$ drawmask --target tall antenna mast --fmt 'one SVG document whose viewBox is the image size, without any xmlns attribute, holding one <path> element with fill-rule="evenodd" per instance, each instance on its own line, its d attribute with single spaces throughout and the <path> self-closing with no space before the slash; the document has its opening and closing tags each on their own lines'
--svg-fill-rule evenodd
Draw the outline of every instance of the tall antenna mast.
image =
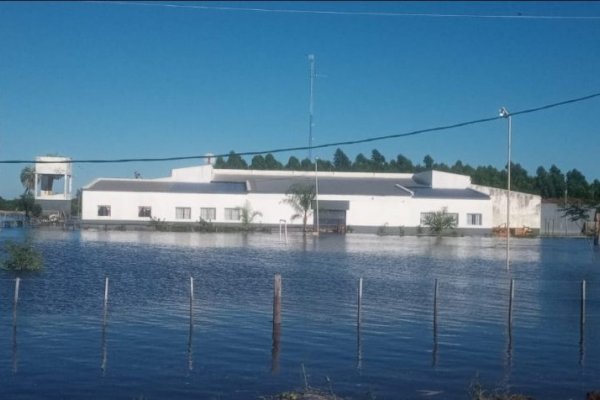
<svg viewBox="0 0 600 400">
<path fill-rule="evenodd" d="M 308 156 L 309 160 L 312 159 L 312 153 L 313 137 L 312 133 L 313 127 L 314 98 L 314 89 L 315 67 L 315 56 L 311 53 L 308 57 L 310 68 L 310 92 L 309 115 L 309 132 L 308 145 L 309 149 L 308 152 Z"/>
</svg>

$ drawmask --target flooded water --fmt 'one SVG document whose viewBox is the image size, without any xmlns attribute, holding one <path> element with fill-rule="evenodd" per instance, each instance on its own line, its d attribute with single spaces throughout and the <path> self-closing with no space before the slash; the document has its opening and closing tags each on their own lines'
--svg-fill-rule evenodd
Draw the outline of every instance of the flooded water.
<svg viewBox="0 0 600 400">
<path fill-rule="evenodd" d="M 73 232 L 9 229 L 0 231 L 0 242 L 28 237 L 44 255 L 45 271 L 21 277 L 18 311 L 13 315 L 14 276 L 0 270 L 0 398 L 21 399 L 190 399 L 249 399 L 310 386 L 355 399 L 468 398 L 469 385 L 476 380 L 489 388 L 500 388 L 544 399 L 583 399 L 587 391 L 600 389 L 600 254 L 585 240 L 541 239 L 513 240 L 512 271 L 506 272 L 504 240 L 491 238 L 429 238 L 356 235 L 311 237 L 291 236 L 286 245 L 277 234 L 215 234 L 143 232 Z M 273 276 L 283 275 L 282 330 L 273 333 Z M 582 279 L 587 283 L 586 319 L 582 330 L 580 292 Z M 357 284 L 360 277 L 364 278 L 360 328 L 357 323 Z M 106 319 L 103 311 L 104 279 L 109 276 L 109 298 Z M 512 320 L 509 324 L 509 280 L 515 280 Z M 190 276 L 194 277 L 195 295 L 190 325 Z M 434 319 L 434 287 L 438 280 L 437 312 Z"/>
</svg>

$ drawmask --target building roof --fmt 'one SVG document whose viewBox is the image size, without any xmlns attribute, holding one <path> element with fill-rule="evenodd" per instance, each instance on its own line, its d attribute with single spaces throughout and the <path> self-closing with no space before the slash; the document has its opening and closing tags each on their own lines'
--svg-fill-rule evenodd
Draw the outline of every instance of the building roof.
<svg viewBox="0 0 600 400">
<path fill-rule="evenodd" d="M 182 193 L 232 194 L 256 193 L 261 194 L 285 194 L 293 184 L 315 185 L 315 178 L 308 176 L 262 175 L 220 175 L 216 174 L 215 179 L 211 182 L 187 182 L 133 179 L 99 179 L 84 189 L 90 191 Z M 415 182 L 412 178 L 348 177 L 318 176 L 318 191 L 321 195 L 372 196 L 388 196 L 422 198 L 487 200 L 490 196 L 472 189 L 457 189 L 435 188 Z"/>
<path fill-rule="evenodd" d="M 424 187 L 426 188 L 412 188 L 415 198 L 447 199 L 455 199 L 478 200 L 485 200 L 490 199 L 490 196 L 472 189 L 444 189 L 430 188 Z"/>
<path fill-rule="evenodd" d="M 245 182 L 215 182 L 205 183 L 183 182 L 158 181 L 146 180 L 99 179 L 86 188 L 87 191 L 104 191 L 127 192 L 151 192 L 174 193 L 189 193 L 232 194 L 243 194 L 247 193 Z"/>
<path fill-rule="evenodd" d="M 383 196 L 411 196 L 410 192 L 407 191 L 398 186 L 425 187 L 416 183 L 411 179 L 370 178 L 364 177 L 356 178 L 323 176 L 318 176 L 318 188 L 319 194 L 330 195 L 360 195 Z M 232 175 L 224 175 L 216 178 L 237 182 L 248 182 L 248 189 L 250 193 L 261 193 L 265 194 L 280 193 L 285 193 L 294 184 L 315 185 L 315 178 L 304 176 Z"/>
</svg>

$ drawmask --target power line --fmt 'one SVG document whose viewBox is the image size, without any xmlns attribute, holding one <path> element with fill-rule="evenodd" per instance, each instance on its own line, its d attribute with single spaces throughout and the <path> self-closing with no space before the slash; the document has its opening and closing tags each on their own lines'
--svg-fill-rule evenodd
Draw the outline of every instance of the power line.
<svg viewBox="0 0 600 400">
<path fill-rule="evenodd" d="M 157 162 L 213 158 L 218 157 L 226 157 L 232 154 L 240 156 L 249 156 L 273 153 L 291 152 L 342 146 L 359 144 L 380 141 L 389 139 L 400 138 L 442 131 L 504 119 L 501 115 L 493 117 L 479 119 L 447 125 L 411 131 L 407 132 L 348 141 L 329 143 L 312 146 L 301 146 L 258 151 L 238 152 L 213 155 L 205 155 L 183 156 L 159 158 L 137 158 L 115 159 L 89 159 L 65 161 L 42 161 L 20 160 L 0 160 L 0 164 L 17 164 L 40 163 L 94 163 L 98 164 L 103 163 Z M 585 96 L 566 100 L 533 108 L 512 112 L 511 116 L 523 115 L 584 101 L 600 97 L 600 92 Z"/>
<path fill-rule="evenodd" d="M 129 6 L 157 7 L 183 9 L 191 9 L 213 11 L 225 11 L 244 12 L 267 13 L 300 14 L 327 15 L 354 16 L 400 17 L 450 18 L 469 18 L 474 19 L 478 18 L 491 19 L 552 20 L 600 20 L 600 16 L 579 16 L 525 15 L 521 13 L 515 15 L 505 14 L 501 15 L 485 14 L 436 13 L 383 12 L 363 11 L 344 11 L 322 10 L 283 9 L 261 8 L 257 8 L 218 6 L 160 3 L 123 2 L 117 1 L 88 1 L 92 3 L 107 4 Z"/>
</svg>

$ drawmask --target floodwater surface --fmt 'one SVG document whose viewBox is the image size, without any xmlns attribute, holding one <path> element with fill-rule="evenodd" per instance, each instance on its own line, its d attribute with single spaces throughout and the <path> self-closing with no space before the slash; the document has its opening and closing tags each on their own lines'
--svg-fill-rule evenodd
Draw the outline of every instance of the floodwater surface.
<svg viewBox="0 0 600 400">
<path fill-rule="evenodd" d="M 11 273 L 0 270 L 0 398 L 21 399 L 252 399 L 309 386 L 354 399 L 468 398 L 469 386 L 475 381 L 490 389 L 498 388 L 545 399 L 583 399 L 587 391 L 600 388 L 600 254 L 586 240 L 546 239 L 512 240 L 511 271 L 506 270 L 505 241 L 497 238 L 453 237 L 443 238 L 360 235 L 307 237 L 292 234 L 286 244 L 277 234 L 224 234 L 31 230 L 7 229 L 0 231 L 0 242 L 23 239 L 27 235 L 44 256 L 44 272 L 22 276 L 16 313 L 13 306 L 15 279 Z M 282 277 L 282 325 L 273 331 L 273 277 L 279 272 Z M 357 315 L 357 286 L 360 277 L 364 278 L 360 325 Z M 581 314 L 581 280 L 586 280 L 585 324 Z M 109 277 L 108 308 L 104 314 L 105 277 Z M 190 276 L 194 278 L 194 297 L 190 314 Z M 510 319 L 510 279 L 515 281 Z M 433 303 L 436 279 L 438 283 L 436 308 Z"/>
</svg>

